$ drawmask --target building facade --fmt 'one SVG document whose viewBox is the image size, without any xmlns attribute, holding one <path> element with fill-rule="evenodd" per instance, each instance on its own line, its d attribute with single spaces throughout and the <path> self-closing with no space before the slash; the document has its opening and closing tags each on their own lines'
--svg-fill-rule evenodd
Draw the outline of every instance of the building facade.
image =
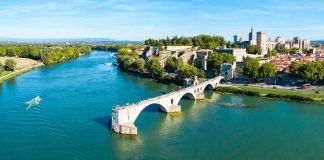
<svg viewBox="0 0 324 160">
<path fill-rule="evenodd" d="M 230 54 L 236 58 L 236 62 L 242 62 L 245 56 L 246 58 L 247 56 L 247 54 L 246 49 L 242 48 L 218 48 L 220 49 L 215 49 L 215 52 L 223 54 Z"/>
<path fill-rule="evenodd" d="M 276 49 L 280 51 L 281 51 L 286 48 L 298 48 L 302 51 L 311 49 L 310 41 L 306 39 L 302 39 L 298 37 L 294 37 L 293 40 L 289 40 L 285 41 L 282 37 L 277 37 L 274 41 L 269 38 L 268 40 L 265 32 L 257 32 L 256 35 L 252 27 L 250 32 L 249 35 L 249 40 L 244 42 L 244 38 L 240 38 L 241 36 L 235 35 L 234 38 L 234 43 L 236 43 L 239 47 L 240 48 L 246 48 L 250 45 L 254 45 L 258 46 L 261 50 L 261 55 L 263 55 L 267 54 L 268 50 L 271 50 Z"/>
<path fill-rule="evenodd" d="M 264 32 L 257 32 L 257 45 L 261 50 L 261 54 L 264 55 L 267 53 L 266 40 L 266 33 Z"/>
</svg>

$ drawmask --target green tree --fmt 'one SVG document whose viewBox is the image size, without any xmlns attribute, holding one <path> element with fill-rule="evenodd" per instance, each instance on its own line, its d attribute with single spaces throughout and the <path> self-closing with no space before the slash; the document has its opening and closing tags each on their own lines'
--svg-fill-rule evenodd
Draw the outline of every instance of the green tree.
<svg viewBox="0 0 324 160">
<path fill-rule="evenodd" d="M 5 47 L 0 47 L 0 56 L 2 57 L 7 55 L 7 51 Z"/>
<path fill-rule="evenodd" d="M 232 48 L 239 48 L 238 44 L 234 44 L 233 43 Z"/>
<path fill-rule="evenodd" d="M 219 45 L 217 43 L 213 41 L 214 42 L 208 42 L 207 48 L 210 49 L 214 49 Z"/>
<path fill-rule="evenodd" d="M 215 52 L 211 54 L 207 57 L 207 69 L 211 70 L 216 71 L 218 72 L 221 65 L 221 64 L 226 63 L 233 63 L 235 61 L 235 57 L 229 54 L 223 53 L 224 54 L 220 54 Z"/>
<path fill-rule="evenodd" d="M 173 57 L 168 57 L 166 60 L 165 66 L 164 67 L 166 71 L 166 72 L 171 73 L 175 73 L 176 69 L 177 71 L 177 66 L 175 61 L 177 60 Z"/>
<path fill-rule="evenodd" d="M 220 66 L 224 61 L 223 56 L 220 55 L 222 54 L 219 54 L 215 52 L 215 53 L 210 54 L 207 58 L 207 69 L 209 70 L 218 71 L 220 67 Z"/>
<path fill-rule="evenodd" d="M 69 60 L 72 59 L 79 57 L 79 53 L 76 51 L 77 50 L 71 47 L 67 47 L 63 49 L 63 57 Z"/>
<path fill-rule="evenodd" d="M 299 61 L 294 61 L 294 63 L 293 61 L 289 67 L 289 71 L 290 73 L 295 75 L 299 75 L 299 71 L 301 66 L 302 66 L 302 63 L 298 62 Z"/>
<path fill-rule="evenodd" d="M 196 76 L 200 78 L 203 78 L 205 74 L 203 70 L 199 70 L 199 69 L 191 65 L 184 65 L 180 67 L 177 71 L 177 77 L 176 77 L 178 81 L 179 83 L 180 81 L 180 83 L 184 81 L 184 79 L 189 78 L 193 79 Z"/>
<path fill-rule="evenodd" d="M 163 78 L 163 74 L 164 72 L 163 67 L 162 67 L 159 59 L 154 57 L 152 58 L 150 58 L 145 65 L 145 69 L 146 67 L 152 77 L 156 79 L 161 79 Z"/>
<path fill-rule="evenodd" d="M 276 66 L 273 63 L 269 62 L 267 63 L 266 63 L 262 65 L 261 66 L 259 69 L 259 74 L 258 72 L 259 77 L 264 78 L 265 78 L 265 81 L 270 78 L 274 77 L 277 72 Z"/>
<path fill-rule="evenodd" d="M 138 71 L 141 72 L 143 72 L 145 68 L 145 60 L 140 58 L 141 59 L 137 59 L 133 64 L 133 68 Z"/>
<path fill-rule="evenodd" d="M 0 64 L 0 77 L 4 69 L 4 67 L 1 61 Z"/>
<path fill-rule="evenodd" d="M 323 82 L 324 78 L 324 61 L 319 61 L 317 62 L 307 62 L 307 63 L 302 65 L 300 68 L 298 72 L 300 76 L 307 80 L 314 82 L 321 81 Z"/>
<path fill-rule="evenodd" d="M 192 46 L 199 46 L 204 49 L 213 49 L 217 47 L 217 46 L 221 46 L 225 45 L 226 41 L 225 43 L 224 37 L 219 36 L 203 35 L 197 35 L 199 36 L 190 37 L 186 37 L 180 36 L 182 37 L 174 36 L 171 40 L 168 36 L 166 39 L 162 39 L 156 40 L 150 38 L 150 39 L 145 40 L 144 44 L 151 46 L 156 46 L 161 47 L 162 45 L 166 46 L 169 45 L 173 45 L 177 46 L 181 45 Z"/>
<path fill-rule="evenodd" d="M 185 65 L 184 61 L 182 57 L 181 57 L 177 59 L 176 60 L 175 62 L 176 66 L 176 70 L 178 70 L 181 66 Z"/>
<path fill-rule="evenodd" d="M 8 71 L 14 71 L 16 68 L 16 62 L 12 59 L 7 59 L 5 62 L 5 69 Z"/>
<path fill-rule="evenodd" d="M 250 45 L 246 47 L 248 48 L 246 49 L 248 54 L 260 55 L 261 54 L 261 50 L 258 46 L 254 45 Z"/>
<path fill-rule="evenodd" d="M 118 49 L 117 53 L 120 55 L 128 55 L 129 54 L 129 50 L 131 49 L 127 48 L 121 48 L 119 49 Z"/>
<path fill-rule="evenodd" d="M 223 58 L 223 63 L 233 63 L 236 59 L 233 55 L 225 53 L 222 53 L 221 55 Z"/>
<path fill-rule="evenodd" d="M 243 70 L 243 74 L 249 77 L 249 78 L 253 78 L 254 79 L 258 77 L 258 72 L 260 65 L 259 66 L 259 61 L 255 58 L 247 57 L 249 58 L 246 58 L 244 63 Z"/>
<path fill-rule="evenodd" d="M 294 48 L 290 48 L 289 51 L 290 54 L 295 54 L 301 50 L 297 47 L 292 47 Z"/>
<path fill-rule="evenodd" d="M 267 53 L 265 56 L 266 57 L 276 57 L 278 55 L 278 51 L 274 49 L 270 51 L 269 49 Z"/>
<path fill-rule="evenodd" d="M 128 55 L 119 55 L 117 58 L 118 64 L 119 62 L 119 67 L 124 70 L 127 70 L 132 68 L 132 62 L 134 62 L 132 57 L 131 57 Z"/>
</svg>

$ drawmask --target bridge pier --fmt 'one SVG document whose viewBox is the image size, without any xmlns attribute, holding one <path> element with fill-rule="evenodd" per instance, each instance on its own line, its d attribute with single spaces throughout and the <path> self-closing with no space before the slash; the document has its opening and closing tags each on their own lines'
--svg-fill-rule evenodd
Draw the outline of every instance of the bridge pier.
<svg viewBox="0 0 324 160">
<path fill-rule="evenodd" d="M 205 99 L 205 94 L 202 92 L 198 93 L 196 95 L 196 100 L 201 100 Z"/>
<path fill-rule="evenodd" d="M 127 124 L 125 125 L 120 125 L 119 128 L 120 126 L 120 131 L 118 131 L 122 134 L 136 135 L 137 133 L 137 127 L 133 124 Z"/>
<path fill-rule="evenodd" d="M 168 113 L 179 112 L 181 112 L 181 106 L 176 104 L 174 104 L 170 106 L 169 109 Z"/>
</svg>

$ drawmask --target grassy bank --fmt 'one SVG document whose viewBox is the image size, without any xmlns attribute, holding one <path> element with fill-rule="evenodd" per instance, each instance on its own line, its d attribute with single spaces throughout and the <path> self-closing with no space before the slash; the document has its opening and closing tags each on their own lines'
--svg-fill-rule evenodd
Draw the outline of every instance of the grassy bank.
<svg viewBox="0 0 324 160">
<path fill-rule="evenodd" d="M 219 87 L 215 88 L 215 92 L 230 93 L 239 94 L 243 95 L 254 96 L 259 96 L 278 99 L 289 100 L 305 102 L 319 103 L 324 104 L 324 94 L 319 94 L 307 92 L 302 92 L 287 90 L 273 89 L 269 89 L 253 87 L 243 86 L 239 86 L 241 87 Z"/>
<path fill-rule="evenodd" d="M 0 83 L 3 83 L 1 82 L 9 79 L 10 79 L 19 75 L 27 72 L 33 69 L 44 65 L 43 63 L 39 63 L 39 64 L 33 66 L 27 67 L 21 67 L 16 69 L 16 70 L 12 72 L 4 71 L 0 76 Z"/>
</svg>

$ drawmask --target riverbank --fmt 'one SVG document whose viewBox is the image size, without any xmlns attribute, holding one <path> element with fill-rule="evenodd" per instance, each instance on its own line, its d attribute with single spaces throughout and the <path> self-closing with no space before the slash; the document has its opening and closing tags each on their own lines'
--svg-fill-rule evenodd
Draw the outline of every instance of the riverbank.
<svg viewBox="0 0 324 160">
<path fill-rule="evenodd" d="M 228 93 L 245 95 L 250 96 L 264 97 L 276 99 L 289 100 L 293 101 L 306 102 L 324 104 L 324 94 L 313 93 L 307 92 L 301 92 L 290 90 L 274 89 L 253 87 L 245 86 L 231 86 L 221 87 L 221 86 L 214 89 L 215 92 L 224 93 Z"/>
<path fill-rule="evenodd" d="M 34 69 L 35 68 L 39 67 L 44 65 L 44 63 L 34 60 L 26 58 L 10 57 L 0 57 L 0 62 L 3 63 L 8 59 L 12 59 L 17 63 L 16 68 L 16 70 L 12 72 L 7 71 L 3 71 L 0 75 L 0 83 L 2 83 L 2 81 L 7 80 L 11 78 L 15 77 L 22 74 Z"/>
<path fill-rule="evenodd" d="M 123 72 L 132 74 L 133 75 L 138 76 L 142 78 L 145 78 L 153 80 L 159 83 L 166 84 L 170 85 L 171 84 L 179 86 L 182 86 L 182 84 L 180 83 L 174 78 L 167 76 L 165 76 L 161 79 L 156 79 L 151 76 L 148 72 L 142 72 L 134 70 L 125 70 L 119 67 L 118 68 L 119 70 Z"/>
</svg>

